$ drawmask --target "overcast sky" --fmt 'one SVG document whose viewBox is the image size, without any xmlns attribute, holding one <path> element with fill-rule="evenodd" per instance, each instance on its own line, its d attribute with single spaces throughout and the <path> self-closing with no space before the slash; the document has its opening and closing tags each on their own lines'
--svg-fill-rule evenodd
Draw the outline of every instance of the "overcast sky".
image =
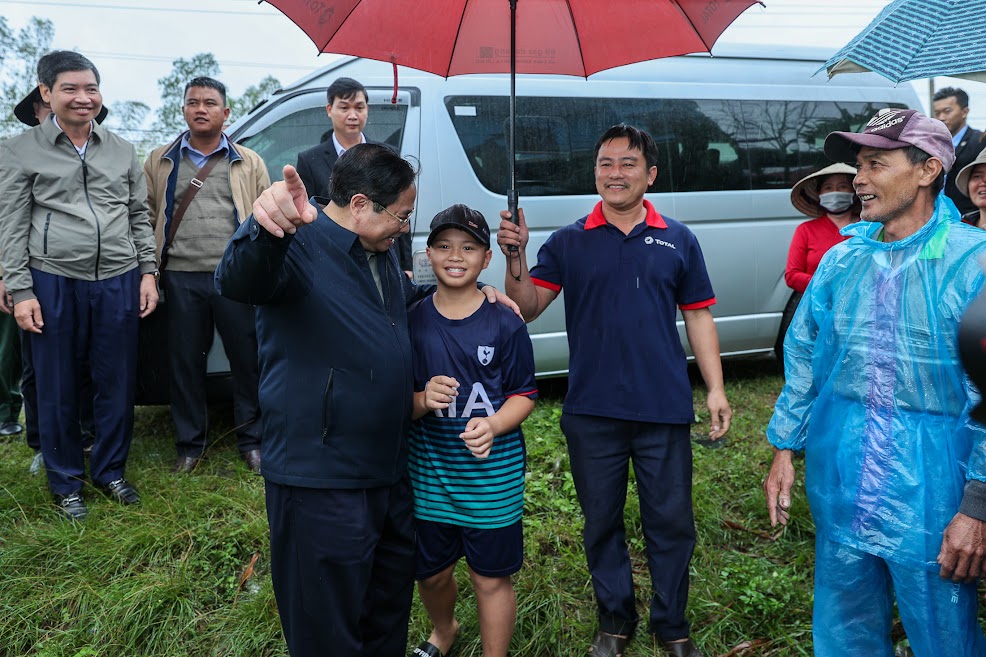
<svg viewBox="0 0 986 657">
<path fill-rule="evenodd" d="M 49 19 L 55 24 L 54 48 L 78 49 L 95 62 L 103 78 L 102 90 L 107 103 L 137 99 L 155 108 L 159 104 L 156 80 L 169 72 L 172 60 L 202 52 L 214 52 L 222 68 L 222 78 L 234 96 L 269 73 L 286 84 L 331 61 L 331 55 L 317 56 L 315 46 L 294 24 L 267 3 L 258 5 L 256 0 L 0 0 L 0 12 L 14 28 L 22 28 L 32 15 Z M 889 0 L 765 0 L 767 7 L 753 6 L 724 32 L 719 43 L 750 43 L 804 45 L 830 49 L 833 54 L 872 20 Z M 939 88 L 955 82 L 971 93 L 970 125 L 986 128 L 986 84 L 938 77 L 936 84 Z M 919 96 L 927 103 L 928 81 L 915 83 Z"/>
</svg>

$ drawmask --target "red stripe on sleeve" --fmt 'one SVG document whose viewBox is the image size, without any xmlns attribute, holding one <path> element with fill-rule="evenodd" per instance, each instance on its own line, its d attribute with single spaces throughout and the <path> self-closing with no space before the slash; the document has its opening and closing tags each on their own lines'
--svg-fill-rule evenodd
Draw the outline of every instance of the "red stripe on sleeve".
<svg viewBox="0 0 986 657">
<path fill-rule="evenodd" d="M 535 389 L 533 390 L 524 392 L 520 392 L 509 395 L 507 395 L 507 398 L 519 396 L 528 396 L 537 394 L 539 390 Z"/>
<path fill-rule="evenodd" d="M 712 305 L 716 304 L 716 300 L 714 296 L 713 298 L 703 301 L 695 303 L 689 304 L 679 305 L 679 310 L 692 310 L 704 308 L 708 307 Z"/>
<path fill-rule="evenodd" d="M 533 284 L 539 287 L 545 288 L 557 293 L 563 290 L 561 286 L 541 279 L 532 277 L 531 280 Z"/>
</svg>

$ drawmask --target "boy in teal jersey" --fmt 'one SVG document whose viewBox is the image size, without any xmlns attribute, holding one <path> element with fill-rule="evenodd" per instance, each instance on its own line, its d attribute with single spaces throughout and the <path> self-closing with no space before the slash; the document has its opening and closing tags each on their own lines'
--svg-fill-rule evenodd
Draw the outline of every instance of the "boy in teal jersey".
<svg viewBox="0 0 986 657">
<path fill-rule="evenodd" d="M 505 657 L 514 629 L 516 605 L 511 577 L 523 563 L 522 515 L 526 449 L 519 426 L 532 411 L 537 393 L 531 342 L 523 320 L 505 308 L 488 304 L 475 283 L 491 259 L 489 227 L 481 213 L 459 204 L 440 212 L 432 221 L 427 250 L 437 278 L 437 292 L 410 308 L 409 317 L 414 363 L 414 424 L 410 439 L 409 470 L 414 491 L 417 528 L 417 573 L 419 594 L 433 624 L 431 636 L 411 652 L 416 657 L 444 657 L 450 654 L 457 636 L 455 563 L 464 555 L 476 596 L 484 657 Z"/>
</svg>

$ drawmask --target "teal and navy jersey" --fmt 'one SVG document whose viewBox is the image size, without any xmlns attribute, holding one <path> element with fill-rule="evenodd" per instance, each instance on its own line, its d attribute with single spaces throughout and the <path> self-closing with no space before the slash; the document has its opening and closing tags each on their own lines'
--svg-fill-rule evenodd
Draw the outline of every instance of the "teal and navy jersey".
<svg viewBox="0 0 986 657">
<path fill-rule="evenodd" d="M 415 422 L 410 435 L 409 469 L 415 497 L 415 514 L 419 519 L 477 528 L 497 528 L 515 523 L 522 516 L 526 453 L 522 432 L 518 429 L 495 438 L 488 458 L 474 457 L 460 437 L 471 417 L 491 417 L 510 396 L 521 395 L 534 399 L 537 393 L 532 345 L 524 321 L 503 305 L 483 303 L 476 312 L 462 320 L 448 320 L 436 310 L 431 296 L 413 305 L 409 312 L 415 391 L 422 391 L 431 378 L 438 375 L 454 377 L 459 383 L 458 395 L 448 409 L 432 412 Z"/>
</svg>

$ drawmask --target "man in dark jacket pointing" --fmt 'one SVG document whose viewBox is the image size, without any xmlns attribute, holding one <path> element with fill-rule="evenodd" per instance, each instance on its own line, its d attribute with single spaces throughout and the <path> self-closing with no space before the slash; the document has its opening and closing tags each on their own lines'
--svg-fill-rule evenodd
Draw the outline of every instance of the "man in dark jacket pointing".
<svg viewBox="0 0 986 657">
<path fill-rule="evenodd" d="M 254 215 L 237 229 L 216 272 L 217 289 L 228 298 L 258 306 L 257 329 L 261 375 L 260 400 L 263 420 L 262 473 L 266 480 L 267 508 L 271 534 L 271 572 L 287 646 L 293 657 L 402 657 L 405 649 L 414 573 L 414 540 L 412 498 L 406 474 L 407 441 L 412 401 L 411 348 L 407 325 L 407 306 L 434 288 L 418 288 L 401 272 L 393 243 L 407 229 L 415 201 L 415 172 L 405 160 L 383 145 L 360 144 L 347 151 L 333 170 L 329 203 L 323 208 L 307 199 L 305 187 L 292 166 L 284 167 L 284 179 L 254 203 Z"/>
</svg>

